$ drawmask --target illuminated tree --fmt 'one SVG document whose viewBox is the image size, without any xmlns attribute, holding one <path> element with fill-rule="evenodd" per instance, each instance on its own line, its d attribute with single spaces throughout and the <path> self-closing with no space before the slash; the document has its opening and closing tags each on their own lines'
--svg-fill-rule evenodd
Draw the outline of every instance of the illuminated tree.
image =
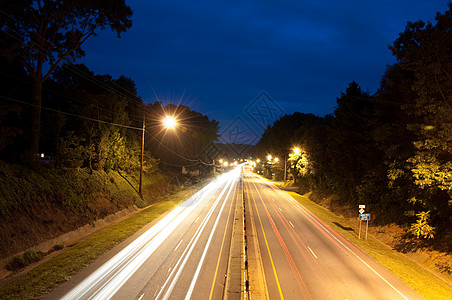
<svg viewBox="0 0 452 300">
<path fill-rule="evenodd" d="M 410 202 L 432 212 L 432 222 L 437 216 L 443 222 L 448 222 L 452 207 L 452 72 L 452 11 L 452 3 L 448 3 L 449 10 L 442 14 L 438 13 L 436 17 L 436 24 L 417 22 L 408 22 L 406 29 L 399 37 L 390 48 L 399 61 L 400 70 L 412 75 L 411 89 L 414 93 L 414 101 L 402 107 L 405 113 L 410 117 L 407 127 L 414 135 L 413 147 L 414 151 L 406 161 L 405 168 L 389 175 L 396 179 L 404 174 L 409 174 L 414 185 L 410 198 Z M 418 214 L 419 222 L 424 215 Z"/>
</svg>

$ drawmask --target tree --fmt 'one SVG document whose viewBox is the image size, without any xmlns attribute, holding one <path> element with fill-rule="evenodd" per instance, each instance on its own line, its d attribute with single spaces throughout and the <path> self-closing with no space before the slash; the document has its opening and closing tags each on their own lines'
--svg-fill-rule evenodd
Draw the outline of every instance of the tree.
<svg viewBox="0 0 452 300">
<path fill-rule="evenodd" d="M 1 28 L 4 33 L 2 43 L 2 54 L 11 57 L 18 58 L 33 81 L 32 114 L 30 127 L 31 135 L 27 152 L 28 159 L 32 159 L 39 152 L 39 142 L 41 119 L 42 85 L 61 63 L 72 62 L 86 54 L 80 47 L 86 40 L 95 35 L 98 30 L 104 30 L 108 25 L 120 38 L 120 34 L 130 28 L 132 23 L 130 19 L 132 12 L 131 8 L 125 4 L 125 0 L 75 0 L 71 1 L 53 0 L 21 0 L 17 1 L 1 0 L 0 19 L 2 23 Z"/>
<path fill-rule="evenodd" d="M 199 164 L 201 160 L 210 159 L 209 157 L 205 157 L 208 145 L 218 139 L 219 123 L 215 120 L 211 120 L 206 116 L 198 112 L 191 110 L 188 106 L 171 104 L 164 106 L 158 101 L 153 104 L 148 104 L 146 108 L 146 145 L 149 145 L 152 150 L 152 154 L 168 166 L 193 166 Z M 172 129 L 165 129 L 161 121 L 167 116 L 173 116 L 176 120 L 176 126 Z"/>
<path fill-rule="evenodd" d="M 405 30 L 393 44 L 390 48 L 398 60 L 401 70 L 412 74 L 411 88 L 414 93 L 414 98 L 411 104 L 403 106 L 404 112 L 411 117 L 406 126 L 413 136 L 413 152 L 405 162 L 405 170 L 401 170 L 398 174 L 409 174 L 412 182 L 411 196 L 409 201 L 432 213 L 432 221 L 447 228 L 452 209 L 452 82 L 452 3 L 448 3 L 449 10 L 443 14 L 438 13 L 436 17 L 437 24 L 421 22 L 408 22 Z M 419 222 L 423 215 L 418 213 Z M 393 174 L 397 180 L 397 174 Z"/>
<path fill-rule="evenodd" d="M 380 156 L 379 153 L 375 153 L 371 133 L 371 125 L 368 121 L 372 118 L 373 112 L 373 102 L 372 97 L 361 89 L 357 83 L 353 81 L 349 85 L 345 93 L 341 93 L 341 97 L 337 99 L 337 107 L 334 112 L 335 118 L 332 122 L 331 127 L 331 131 L 328 137 L 328 154 L 330 158 L 330 168 L 335 171 L 331 173 L 331 181 L 334 185 L 335 192 L 344 200 L 354 204 L 358 199 L 357 190 L 361 185 L 365 174 L 373 169 L 373 163 Z"/>
</svg>

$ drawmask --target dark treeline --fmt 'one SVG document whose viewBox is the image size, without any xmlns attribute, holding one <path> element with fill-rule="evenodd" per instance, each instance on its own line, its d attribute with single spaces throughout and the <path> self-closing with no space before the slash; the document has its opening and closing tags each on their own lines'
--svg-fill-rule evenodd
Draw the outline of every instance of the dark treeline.
<svg viewBox="0 0 452 300">
<path fill-rule="evenodd" d="M 21 161 L 33 166 L 38 163 L 38 153 L 53 153 L 55 166 L 77 167 L 86 166 L 91 168 L 132 170 L 137 168 L 141 149 L 141 132 L 143 117 L 148 118 L 156 109 L 180 114 L 182 128 L 192 133 L 180 132 L 178 148 L 172 151 L 184 150 L 178 157 L 185 160 L 174 164 L 193 162 L 200 149 L 217 138 L 218 123 L 183 106 L 169 106 L 161 109 L 161 104 L 145 106 L 137 95 L 134 81 L 123 76 L 115 80 L 109 75 L 95 75 L 84 65 L 75 65 L 75 61 L 85 55 L 82 47 L 87 40 L 108 28 L 119 37 L 132 26 L 132 10 L 123 0 L 103 1 L 85 1 L 78 0 L 69 2 L 39 1 L 10 1 L 2 2 L 0 41 L 0 73 L 2 81 L 0 95 L 0 157 L 9 161 Z M 155 146 L 150 153 L 161 157 L 165 154 Z M 149 138 L 159 139 L 152 127 L 147 133 Z"/>
<path fill-rule="evenodd" d="M 175 105 L 171 104 L 164 107 L 161 102 L 158 101 L 147 106 L 147 113 L 149 116 L 147 127 L 146 145 L 153 149 L 152 154 L 159 158 L 162 167 L 178 167 L 185 166 L 186 168 L 212 170 L 212 161 L 207 150 L 212 143 L 218 139 L 219 123 L 215 120 L 211 120 L 206 116 L 198 112 L 192 110 L 188 107 L 183 105 Z M 162 127 L 162 120 L 167 116 L 173 117 L 177 122 L 174 128 L 169 129 Z"/>
<path fill-rule="evenodd" d="M 160 102 L 145 105 L 137 93 L 134 81 L 124 76 L 115 79 L 108 75 L 96 75 L 84 65 L 67 64 L 53 72 L 53 76 L 43 84 L 42 103 L 42 116 L 39 153 L 51 156 L 51 165 L 55 167 L 85 167 L 93 169 L 133 171 L 139 170 L 140 162 L 143 116 L 146 124 L 145 139 L 145 170 L 156 168 L 158 159 L 170 166 L 177 167 L 179 171 L 181 166 L 198 164 L 202 156 L 202 151 L 210 143 L 217 139 L 218 122 L 209 118 L 182 105 L 168 105 L 164 107 Z M 31 113 L 30 96 L 32 92 L 31 79 L 22 71 L 21 67 L 3 59 L 1 63 L 1 86 L 0 119 L 1 123 L 0 154 L 3 161 L 21 162 L 31 132 L 28 121 Z M 167 115 L 175 116 L 178 123 L 175 129 L 165 129 L 161 121 Z"/>
<path fill-rule="evenodd" d="M 359 204 L 366 204 L 378 222 L 393 222 L 401 224 L 411 224 L 410 232 L 418 237 L 427 238 L 440 237 L 445 240 L 452 240 L 452 47 L 452 4 L 448 3 L 449 10 L 443 14 L 437 13 L 435 24 L 421 22 L 408 22 L 405 29 L 389 48 L 398 61 L 387 68 L 378 91 L 372 95 L 362 90 L 356 82 L 352 82 L 338 98 L 334 114 L 321 117 L 310 114 L 296 113 L 282 117 L 266 130 L 255 150 L 264 162 L 263 169 L 273 169 L 266 174 L 282 177 L 284 163 L 267 163 L 265 157 L 269 154 L 287 159 L 291 174 L 305 192 L 312 191 L 316 199 L 329 198 L 332 205 L 349 206 L 354 214 Z M 300 150 L 296 155 L 293 151 L 295 146 Z"/>
</svg>

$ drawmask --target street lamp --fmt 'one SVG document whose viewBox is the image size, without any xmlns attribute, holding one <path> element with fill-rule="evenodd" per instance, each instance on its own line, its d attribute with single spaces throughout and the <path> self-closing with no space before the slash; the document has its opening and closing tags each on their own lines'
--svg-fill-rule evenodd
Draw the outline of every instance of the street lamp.
<svg viewBox="0 0 452 300">
<path fill-rule="evenodd" d="M 163 119 L 163 123 L 166 129 L 167 128 L 174 128 L 176 124 L 176 120 L 172 117 L 171 116 L 167 116 Z"/>
<path fill-rule="evenodd" d="M 285 157 L 284 171 L 284 181 L 288 180 L 287 179 L 287 159 L 289 158 Z M 301 154 L 301 149 L 299 147 L 295 147 L 292 149 L 294 154 L 298 156 L 299 155 Z M 286 152 L 286 155 L 285 156 L 288 154 Z"/>
<path fill-rule="evenodd" d="M 143 119 L 142 132 L 142 136 L 141 143 L 142 141 L 141 150 L 140 173 L 139 182 L 139 193 L 140 197 L 143 197 L 142 190 L 142 181 L 143 173 L 144 153 L 144 148 L 145 128 L 145 113 L 146 109 L 144 107 L 143 112 Z M 166 116 L 162 121 L 165 128 L 169 129 L 174 128 L 176 124 L 176 120 L 174 118 L 170 116 Z"/>
</svg>

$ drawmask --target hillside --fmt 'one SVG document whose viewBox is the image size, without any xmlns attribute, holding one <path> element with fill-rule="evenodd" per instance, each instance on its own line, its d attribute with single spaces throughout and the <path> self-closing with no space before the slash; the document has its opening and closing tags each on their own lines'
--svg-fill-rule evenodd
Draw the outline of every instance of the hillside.
<svg viewBox="0 0 452 300">
<path fill-rule="evenodd" d="M 18 165 L 11 165 L 0 161 L 0 259 L 7 257 L 65 233 L 71 231 L 128 207 L 134 206 L 143 207 L 151 203 L 160 197 L 168 193 L 168 185 L 163 175 L 157 172 L 152 175 L 144 176 L 143 187 L 143 200 L 137 194 L 138 184 L 135 176 L 114 171 L 105 172 L 81 168 L 57 169 L 40 167 L 33 169 Z"/>
</svg>

